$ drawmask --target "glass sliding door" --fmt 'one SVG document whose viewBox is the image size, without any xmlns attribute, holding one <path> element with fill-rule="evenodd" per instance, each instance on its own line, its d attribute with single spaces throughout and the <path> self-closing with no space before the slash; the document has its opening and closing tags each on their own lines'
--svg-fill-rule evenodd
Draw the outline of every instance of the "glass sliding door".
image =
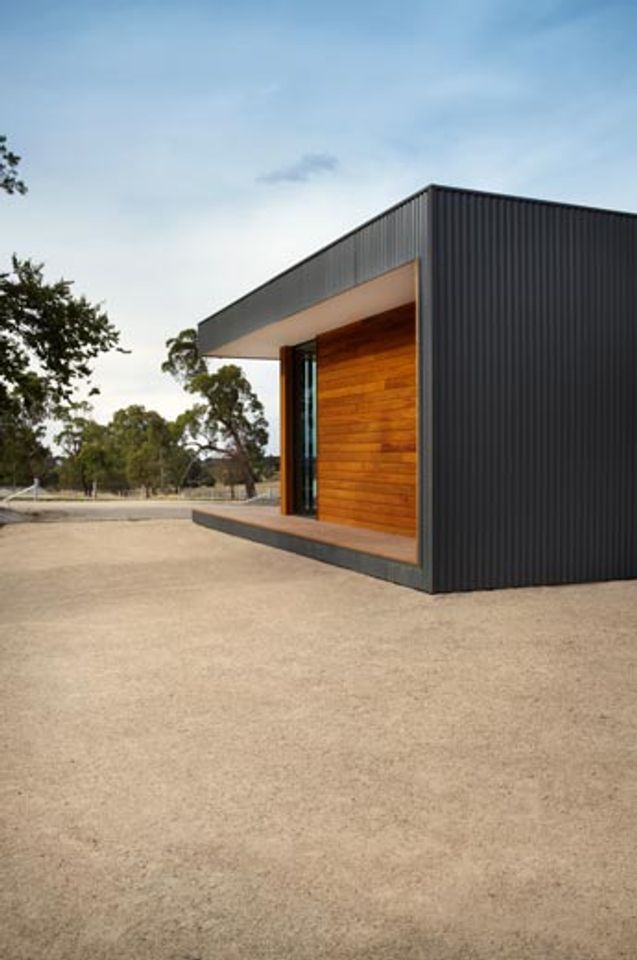
<svg viewBox="0 0 637 960">
<path fill-rule="evenodd" d="M 293 348 L 293 391 L 294 453 L 294 509 L 296 513 L 313 517 L 316 513 L 317 491 L 316 468 L 317 430 L 316 414 L 317 406 L 316 398 L 317 382 L 316 344 L 312 341 Z"/>
</svg>

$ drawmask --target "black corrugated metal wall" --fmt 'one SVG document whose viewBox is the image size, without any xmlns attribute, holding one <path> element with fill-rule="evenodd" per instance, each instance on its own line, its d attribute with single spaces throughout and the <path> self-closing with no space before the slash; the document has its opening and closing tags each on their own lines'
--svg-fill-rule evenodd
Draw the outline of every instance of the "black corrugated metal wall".
<svg viewBox="0 0 637 960">
<path fill-rule="evenodd" d="M 432 404 L 433 461 L 432 466 L 432 589 L 436 591 L 637 577 L 637 217 L 433 187 L 429 192 L 431 243 L 429 307 L 433 312 Z"/>
</svg>

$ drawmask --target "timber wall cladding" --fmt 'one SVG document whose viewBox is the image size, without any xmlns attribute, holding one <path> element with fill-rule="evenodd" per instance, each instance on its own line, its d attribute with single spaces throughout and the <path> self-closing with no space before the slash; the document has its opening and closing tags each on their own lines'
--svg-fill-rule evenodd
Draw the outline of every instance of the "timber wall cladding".
<svg viewBox="0 0 637 960">
<path fill-rule="evenodd" d="M 412 536 L 416 536 L 417 434 L 415 304 L 411 303 L 320 336 L 317 342 L 318 380 L 318 519 Z"/>
</svg>

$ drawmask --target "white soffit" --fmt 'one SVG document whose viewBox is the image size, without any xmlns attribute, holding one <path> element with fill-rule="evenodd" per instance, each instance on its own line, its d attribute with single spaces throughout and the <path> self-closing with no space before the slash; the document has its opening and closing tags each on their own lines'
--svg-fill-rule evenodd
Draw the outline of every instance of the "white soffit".
<svg viewBox="0 0 637 960">
<path fill-rule="evenodd" d="M 233 358 L 278 359 L 280 347 L 290 346 L 314 339 L 318 335 L 416 300 L 416 261 L 412 261 L 400 267 L 318 303 L 306 309 L 269 324 L 208 352 L 208 356 Z"/>
</svg>

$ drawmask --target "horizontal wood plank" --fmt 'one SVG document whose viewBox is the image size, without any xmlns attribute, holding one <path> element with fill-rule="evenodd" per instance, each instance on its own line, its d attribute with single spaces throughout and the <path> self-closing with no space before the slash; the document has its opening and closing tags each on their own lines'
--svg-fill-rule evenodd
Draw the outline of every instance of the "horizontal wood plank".
<svg viewBox="0 0 637 960">
<path fill-rule="evenodd" d="M 318 341 L 318 517 L 322 520 L 413 536 L 416 531 L 416 382 L 415 305 L 411 304 L 322 335 Z"/>
</svg>

